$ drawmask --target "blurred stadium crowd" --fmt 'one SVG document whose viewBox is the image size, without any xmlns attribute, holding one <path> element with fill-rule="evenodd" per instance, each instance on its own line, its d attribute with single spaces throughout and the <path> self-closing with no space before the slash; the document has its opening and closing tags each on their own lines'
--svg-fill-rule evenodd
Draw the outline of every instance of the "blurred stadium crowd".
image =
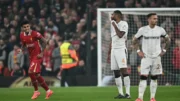
<svg viewBox="0 0 180 101">
<path fill-rule="evenodd" d="M 90 29 L 91 37 L 92 45 L 91 43 L 92 65 L 91 73 L 97 75 L 97 23 L 96 16 L 97 8 L 116 8 L 116 7 L 120 8 L 143 7 L 176 7 L 180 6 L 180 0 L 0 0 L 0 75 L 9 76 L 13 76 L 26 75 L 27 70 L 29 65 L 28 58 L 28 54 L 21 54 L 17 55 L 17 50 L 20 46 L 19 34 L 21 30 L 19 25 L 21 21 L 25 19 L 30 21 L 32 29 L 40 32 L 45 38 L 49 40 L 49 43 L 44 52 L 44 57 L 42 67 L 43 70 L 42 75 L 55 75 L 58 73 L 60 66 L 60 58 L 58 50 L 58 46 L 62 44 L 62 39 L 65 37 L 69 39 L 76 50 L 80 59 L 79 65 L 77 68 L 77 73 L 82 75 L 87 73 L 86 68 L 86 52 L 87 46 L 86 48 L 87 24 L 87 4 L 91 9 L 91 18 L 90 25 L 91 23 Z M 166 23 L 168 23 L 167 26 L 175 29 L 178 34 L 180 30 L 180 20 L 176 26 L 174 23 L 169 24 L 169 20 L 167 17 L 166 22 L 162 22 L 162 26 L 166 27 Z M 141 25 L 134 16 L 134 19 L 136 23 L 138 29 Z"/>
</svg>

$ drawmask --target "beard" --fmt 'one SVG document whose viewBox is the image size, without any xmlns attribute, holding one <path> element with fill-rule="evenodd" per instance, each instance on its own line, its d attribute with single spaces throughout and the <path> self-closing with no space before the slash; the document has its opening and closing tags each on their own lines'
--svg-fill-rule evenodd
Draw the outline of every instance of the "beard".
<svg viewBox="0 0 180 101">
<path fill-rule="evenodd" d="M 111 20 L 117 21 L 116 20 L 114 17 L 111 17 Z"/>
</svg>

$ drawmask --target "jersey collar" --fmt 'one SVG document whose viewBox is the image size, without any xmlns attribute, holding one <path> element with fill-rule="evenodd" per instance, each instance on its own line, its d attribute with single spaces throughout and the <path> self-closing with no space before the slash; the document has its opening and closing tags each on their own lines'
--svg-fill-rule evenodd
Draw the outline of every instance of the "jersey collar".
<svg viewBox="0 0 180 101">
<path fill-rule="evenodd" d="M 30 30 L 28 34 L 29 37 L 31 34 L 32 30 Z M 24 31 L 24 36 L 27 36 L 27 35 Z"/>
<path fill-rule="evenodd" d="M 157 27 L 156 24 L 154 28 L 151 28 L 148 24 L 148 28 L 151 29 L 155 29 Z"/>
</svg>

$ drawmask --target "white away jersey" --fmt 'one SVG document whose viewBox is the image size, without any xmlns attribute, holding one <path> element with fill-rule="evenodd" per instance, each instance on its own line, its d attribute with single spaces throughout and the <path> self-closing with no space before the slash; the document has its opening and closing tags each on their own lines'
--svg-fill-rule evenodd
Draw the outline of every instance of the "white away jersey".
<svg viewBox="0 0 180 101">
<path fill-rule="evenodd" d="M 112 24 L 113 21 L 111 21 L 111 31 L 112 45 L 112 49 L 115 49 L 126 48 L 126 43 L 125 43 L 127 39 L 128 29 L 128 25 L 126 21 L 121 21 L 118 23 L 117 23 L 114 21 L 120 31 L 124 31 L 125 33 L 123 37 L 121 38 L 120 39 L 116 33 L 114 26 Z"/>
<path fill-rule="evenodd" d="M 156 57 L 160 54 L 162 50 L 161 47 L 161 36 L 165 36 L 164 37 L 166 36 L 166 32 L 162 27 L 156 26 L 154 28 L 150 28 L 149 24 L 148 26 L 145 26 L 140 28 L 135 36 L 137 38 L 143 37 L 142 38 L 142 50 L 146 57 L 152 57 L 150 58 Z"/>
</svg>

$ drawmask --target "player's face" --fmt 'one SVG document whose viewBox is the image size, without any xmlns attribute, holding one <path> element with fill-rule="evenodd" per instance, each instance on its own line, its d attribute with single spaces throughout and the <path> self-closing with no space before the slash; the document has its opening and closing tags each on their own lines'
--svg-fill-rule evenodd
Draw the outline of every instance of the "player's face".
<svg viewBox="0 0 180 101">
<path fill-rule="evenodd" d="M 158 20 L 158 19 L 157 15 L 152 15 L 148 20 L 148 22 L 152 25 L 156 25 Z"/>
<path fill-rule="evenodd" d="M 30 25 L 28 24 L 26 24 L 22 26 L 22 30 L 27 33 L 30 31 Z"/>
<path fill-rule="evenodd" d="M 111 20 L 115 20 L 115 15 L 116 14 L 112 13 L 111 18 Z"/>
</svg>

